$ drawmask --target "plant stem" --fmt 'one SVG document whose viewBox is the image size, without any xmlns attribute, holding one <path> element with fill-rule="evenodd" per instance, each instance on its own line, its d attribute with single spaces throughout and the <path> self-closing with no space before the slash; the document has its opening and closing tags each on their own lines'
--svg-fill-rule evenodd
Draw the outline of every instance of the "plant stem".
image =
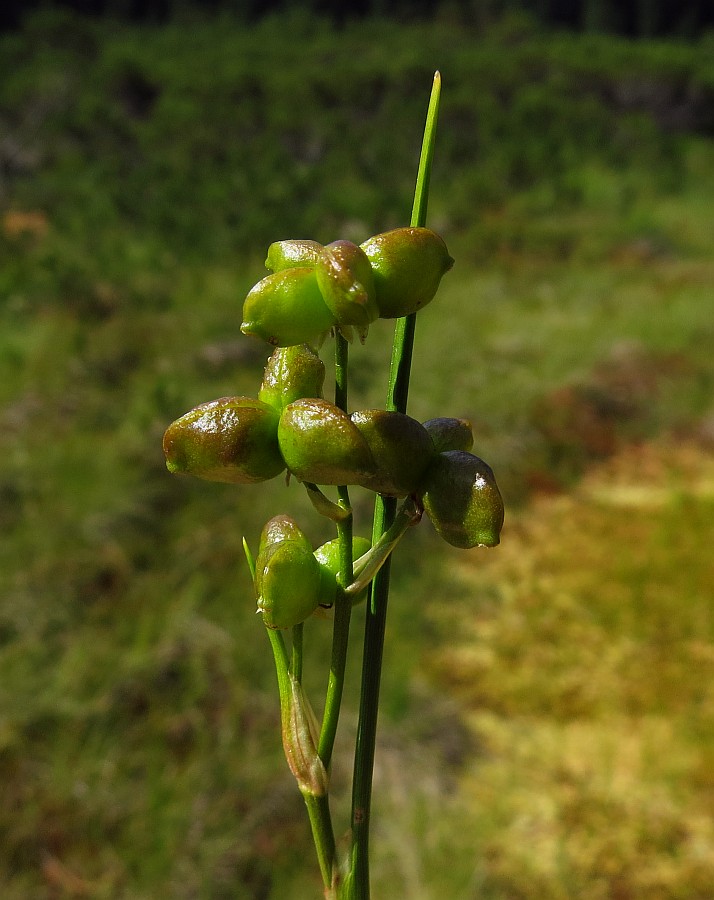
<svg viewBox="0 0 714 900">
<path fill-rule="evenodd" d="M 355 900 L 369 900 L 369 836 L 372 784 L 382 662 L 391 566 L 391 555 L 374 579 L 366 611 L 360 706 L 355 756 L 352 799 L 352 858 L 349 896 Z M 416 316 L 412 314 L 396 322 L 386 404 L 386 410 L 406 413 Z M 441 80 L 438 71 L 434 79 L 427 115 L 416 185 L 411 221 L 413 227 L 425 226 L 429 186 L 440 95 Z M 373 543 L 377 542 L 393 523 L 396 510 L 396 499 L 378 496 L 374 506 Z"/>
<path fill-rule="evenodd" d="M 328 795 L 316 796 L 306 793 L 302 795 L 306 805 L 323 882 L 326 889 L 331 887 L 333 879 L 333 868 L 335 856 L 335 842 L 328 799 Z"/>
<path fill-rule="evenodd" d="M 330 764 L 337 728 L 343 692 L 352 604 L 350 598 L 345 595 L 343 590 L 338 590 L 335 602 L 331 662 L 321 732 L 318 747 L 318 753 L 327 770 Z M 346 486 L 338 486 L 338 505 L 345 511 L 345 517 L 336 522 L 339 543 L 340 557 L 339 587 L 343 589 L 353 581 L 352 544 L 352 516 L 349 494 Z M 348 375 L 348 343 L 338 330 L 335 337 L 335 405 L 347 413 Z"/>
<path fill-rule="evenodd" d="M 330 888 L 333 880 L 333 866 L 335 855 L 335 841 L 327 795 L 316 796 L 307 791 L 302 791 L 309 818 L 323 883 L 326 889 Z M 273 629 L 266 629 L 273 653 L 279 690 L 281 710 L 281 727 L 286 728 L 285 713 L 291 697 L 291 676 L 288 663 L 288 655 L 282 633 Z M 293 667 L 296 659 L 293 655 Z M 295 653 L 295 648 L 293 644 L 293 654 Z M 298 638 L 300 645 L 302 638 Z"/>
</svg>

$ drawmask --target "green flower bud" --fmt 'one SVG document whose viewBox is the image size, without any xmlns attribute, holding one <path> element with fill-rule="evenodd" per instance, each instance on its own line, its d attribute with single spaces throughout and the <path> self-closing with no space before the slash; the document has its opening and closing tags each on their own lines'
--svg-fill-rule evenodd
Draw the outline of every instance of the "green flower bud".
<svg viewBox="0 0 714 900">
<path fill-rule="evenodd" d="M 286 346 L 312 342 L 336 324 L 336 319 L 325 303 L 317 283 L 313 269 L 293 267 L 279 271 L 263 279 L 251 289 L 244 302 L 242 332 L 256 336 L 276 346 Z"/>
<path fill-rule="evenodd" d="M 268 360 L 258 397 L 262 401 L 272 406 L 280 412 L 293 401 L 306 397 L 321 398 L 325 375 L 325 365 L 312 348 L 305 344 L 298 344 L 293 346 L 277 348 Z"/>
<path fill-rule="evenodd" d="M 356 484 L 374 472 L 374 462 L 368 446 L 360 432 L 348 415 L 337 407 L 322 399 L 302 399 L 289 404 L 282 413 L 278 427 L 278 440 L 281 452 L 289 470 L 300 480 L 325 485 Z"/>
<path fill-rule="evenodd" d="M 439 535 L 453 546 L 466 549 L 478 546 L 492 547 L 498 544 L 504 517 L 503 502 L 491 469 L 482 459 L 463 451 L 447 451 L 436 456 L 428 469 L 423 483 L 422 498 L 425 510 Z"/>
<path fill-rule="evenodd" d="M 315 269 L 318 284 L 326 304 L 332 312 L 340 326 L 355 326 L 365 333 L 368 326 L 379 317 L 379 310 L 376 303 L 373 273 L 369 260 L 361 248 L 349 241 L 340 240 L 327 245 L 320 256 Z"/>
<path fill-rule="evenodd" d="M 258 400 L 245 397 L 229 397 L 202 404 L 172 423 L 165 432 L 163 444 L 167 467 L 170 472 L 188 474 L 210 481 L 241 484 L 256 483 L 274 477 L 286 468 L 277 442 L 278 412 L 270 406 Z"/>
<path fill-rule="evenodd" d="M 437 417 L 422 423 L 432 440 L 436 452 L 442 452 L 452 450 L 470 451 L 473 445 L 473 437 L 471 423 L 466 419 L 443 417 Z"/>
<path fill-rule="evenodd" d="M 350 418 L 364 438 L 370 450 L 375 466 L 374 472 L 358 482 L 363 486 L 382 494 L 393 496 L 404 496 L 417 489 L 426 470 L 434 455 L 433 444 L 425 428 L 418 422 L 405 414 L 377 409 L 354 412 Z"/>
<path fill-rule="evenodd" d="M 327 542 L 314 551 L 314 555 L 320 566 L 321 574 L 320 597 L 319 602 L 320 606 L 328 607 L 333 605 L 336 598 L 340 568 L 340 542 L 338 538 Z M 371 546 L 370 541 L 364 537 L 354 536 L 352 548 L 353 562 L 368 551 Z"/>
<path fill-rule="evenodd" d="M 264 527 L 256 560 L 256 590 L 258 597 L 258 608 L 267 627 L 278 629 L 291 627 L 304 621 L 318 608 L 321 574 L 320 566 L 313 554 L 310 543 L 291 518 L 285 515 L 274 517 Z"/>
<path fill-rule="evenodd" d="M 277 272 L 290 268 L 314 268 L 322 252 L 322 245 L 312 240 L 283 240 L 271 244 L 268 250 L 265 267 L 273 272 Z"/>
<path fill-rule="evenodd" d="M 433 299 L 442 277 L 454 264 L 442 238 L 427 228 L 405 227 L 379 234 L 367 240 L 361 246 L 370 261 L 374 275 L 377 304 L 382 318 L 397 318 L 417 311 Z"/>
</svg>

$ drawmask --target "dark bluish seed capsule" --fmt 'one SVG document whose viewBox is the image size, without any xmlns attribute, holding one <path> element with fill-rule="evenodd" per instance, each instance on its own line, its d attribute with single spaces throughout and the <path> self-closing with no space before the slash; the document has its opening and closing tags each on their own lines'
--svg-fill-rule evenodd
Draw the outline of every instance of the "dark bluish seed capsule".
<svg viewBox="0 0 714 900">
<path fill-rule="evenodd" d="M 431 438 L 436 452 L 442 452 L 452 450 L 470 451 L 473 445 L 473 436 L 471 423 L 467 419 L 443 417 L 437 417 L 422 423 Z"/>
<path fill-rule="evenodd" d="M 277 434 L 279 415 L 274 408 L 256 399 L 244 397 L 229 397 L 202 404 L 172 423 L 165 432 L 163 444 L 167 467 L 172 473 L 187 474 L 206 480 L 228 483 L 245 484 L 260 482 L 277 476 L 285 467 L 278 445 Z"/>
<path fill-rule="evenodd" d="M 478 546 L 492 547 L 499 543 L 504 517 L 503 502 L 491 469 L 482 459 L 463 451 L 447 451 L 436 456 L 427 470 L 421 491 L 424 508 L 439 535 L 453 546 L 466 549 Z"/>
</svg>

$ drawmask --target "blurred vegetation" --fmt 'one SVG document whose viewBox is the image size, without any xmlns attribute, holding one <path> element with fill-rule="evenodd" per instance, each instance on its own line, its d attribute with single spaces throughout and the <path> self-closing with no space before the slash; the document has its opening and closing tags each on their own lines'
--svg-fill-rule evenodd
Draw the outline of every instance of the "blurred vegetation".
<svg viewBox="0 0 714 900">
<path fill-rule="evenodd" d="M 445 553 L 426 523 L 399 548 L 388 641 L 375 845 L 376 896 L 397 890 L 408 898 L 706 898 L 714 878 L 714 837 L 707 822 L 712 748 L 711 484 L 708 479 L 714 431 L 711 295 L 714 282 L 714 56 L 711 36 L 689 44 L 550 34 L 517 15 L 478 31 L 441 21 L 403 25 L 374 18 L 341 27 L 298 12 L 245 27 L 226 17 L 158 28 L 119 26 L 54 12 L 36 15 L 0 41 L 0 777 L 0 889 L 6 898 L 302 898 L 318 894 L 306 822 L 280 750 L 272 671 L 242 560 L 241 537 L 253 540 L 270 514 L 292 512 L 316 542 L 330 535 L 313 518 L 297 483 L 237 489 L 170 478 L 159 445 L 167 423 L 200 401 L 257 390 L 267 350 L 238 334 L 242 296 L 260 276 L 266 244 L 281 237 L 362 238 L 407 220 L 429 84 L 435 67 L 443 70 L 444 94 L 429 216 L 458 262 L 418 327 L 411 413 L 468 415 L 476 425 L 477 451 L 493 464 L 510 504 L 502 548 L 489 554 Z M 372 380 L 392 344 L 389 323 L 376 323 L 366 347 L 354 347 L 355 405 L 380 404 L 384 386 Z M 318 621 L 309 631 L 308 687 L 321 691 L 329 626 Z M 355 692 L 353 683 L 334 769 L 346 799 Z M 627 502 L 609 487 L 619 464 L 626 473 Z M 368 532 L 369 497 L 358 501 L 359 531 Z"/>
</svg>

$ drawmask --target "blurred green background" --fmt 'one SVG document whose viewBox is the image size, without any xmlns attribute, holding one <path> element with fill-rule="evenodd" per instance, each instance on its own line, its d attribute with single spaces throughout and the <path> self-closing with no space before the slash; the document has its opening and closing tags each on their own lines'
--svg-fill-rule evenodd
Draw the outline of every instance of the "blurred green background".
<svg viewBox="0 0 714 900">
<path fill-rule="evenodd" d="M 272 514 L 290 511 L 316 543 L 330 537 L 295 481 L 237 488 L 169 477 L 160 440 L 167 423 L 201 401 L 257 391 L 268 348 L 239 335 L 242 298 L 261 276 L 266 244 L 279 238 L 363 239 L 408 220 L 428 92 L 437 67 L 445 82 L 428 223 L 444 236 L 457 263 L 418 322 L 410 405 L 413 416 L 466 415 L 474 424 L 477 452 L 492 464 L 508 504 L 502 544 L 496 551 L 456 551 L 439 541 L 427 521 L 407 536 L 395 558 L 375 786 L 374 896 L 427 900 L 636 900 L 709 900 L 714 890 L 714 635 L 712 546 L 714 499 L 714 35 L 634 40 L 609 33 L 556 31 L 521 13 L 481 18 L 462 15 L 469 4 L 446 4 L 429 20 L 400 21 L 375 15 L 336 24 L 300 9 L 248 23 L 226 13 L 141 25 L 45 10 L 0 38 L 0 894 L 8 900 L 69 898 L 301 900 L 321 892 L 307 822 L 280 746 L 274 673 L 240 549 Z M 336 827 L 346 829 L 363 613 L 355 613 L 347 695 L 333 771 Z M 352 352 L 354 407 L 382 404 L 392 325 L 381 321 Z M 307 628 L 306 682 L 317 707 L 324 688 L 331 626 L 325 618 Z M 369 533 L 371 498 L 354 491 L 359 533 Z"/>
</svg>

